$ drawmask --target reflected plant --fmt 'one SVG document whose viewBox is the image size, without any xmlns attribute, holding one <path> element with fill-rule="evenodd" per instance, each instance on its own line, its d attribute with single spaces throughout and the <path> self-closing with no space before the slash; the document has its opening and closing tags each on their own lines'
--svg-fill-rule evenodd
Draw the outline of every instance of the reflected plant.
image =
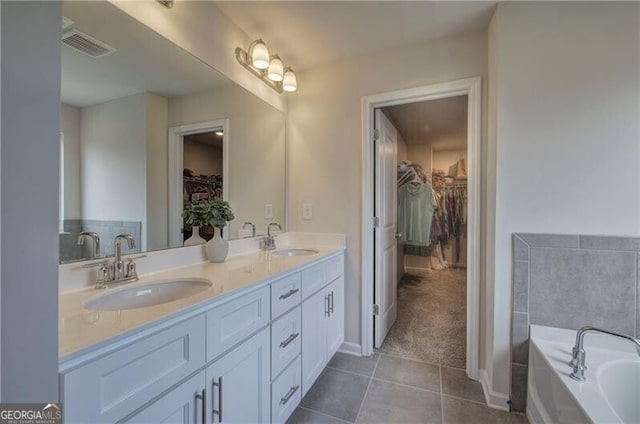
<svg viewBox="0 0 640 424">
<path fill-rule="evenodd" d="M 225 227 L 227 222 L 232 221 L 235 217 L 228 202 L 220 199 L 215 199 L 215 200 L 195 202 L 190 204 L 185 207 L 182 215 L 186 220 L 187 223 L 193 226 L 203 227 L 209 224 L 217 228 L 221 228 Z"/>
</svg>

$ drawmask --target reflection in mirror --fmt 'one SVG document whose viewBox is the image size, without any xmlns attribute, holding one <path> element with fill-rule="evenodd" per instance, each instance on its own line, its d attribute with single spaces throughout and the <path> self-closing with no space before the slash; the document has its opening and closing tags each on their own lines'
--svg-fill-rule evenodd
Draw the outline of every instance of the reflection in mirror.
<svg viewBox="0 0 640 424">
<path fill-rule="evenodd" d="M 254 224 L 258 235 L 265 232 L 269 223 L 276 222 L 285 226 L 285 118 L 283 114 L 108 2 L 82 2 L 68 1 L 63 3 L 62 91 L 61 106 L 61 207 L 60 262 L 68 262 L 112 255 L 115 236 L 122 233 L 133 234 L 137 247 L 122 253 L 141 252 L 182 246 L 193 234 L 192 228 L 184 222 L 182 211 L 186 203 L 221 197 L 230 203 L 236 218 L 225 229 L 226 238 L 233 239 L 252 236 L 251 226 L 242 226 L 247 222 Z M 199 231 L 204 240 L 212 237 L 212 228 Z"/>
</svg>

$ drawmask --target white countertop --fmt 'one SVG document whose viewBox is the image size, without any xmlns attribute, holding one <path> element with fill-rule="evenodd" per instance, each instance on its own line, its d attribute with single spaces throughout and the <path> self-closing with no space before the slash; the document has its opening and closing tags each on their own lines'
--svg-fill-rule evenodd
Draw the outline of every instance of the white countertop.
<svg viewBox="0 0 640 424">
<path fill-rule="evenodd" d="M 311 263 L 344 250 L 344 246 L 305 245 L 279 246 L 279 250 L 287 248 L 313 248 L 320 253 L 304 256 L 273 256 L 268 260 L 264 252 L 258 252 L 239 255 L 229 258 L 223 263 L 211 263 L 207 262 L 141 275 L 138 282 L 114 286 L 118 288 L 139 285 L 154 281 L 181 278 L 203 278 L 213 282 L 211 287 L 190 297 L 158 305 L 141 308 L 117 311 L 94 311 L 85 309 L 83 305 L 89 298 L 105 293 L 105 290 L 92 288 L 61 293 L 59 297 L 59 363 L 65 362 L 157 324 L 174 318 L 180 313 L 180 318 L 186 318 L 189 312 L 198 313 L 220 301 L 263 286 L 280 276 L 297 270 Z"/>
</svg>

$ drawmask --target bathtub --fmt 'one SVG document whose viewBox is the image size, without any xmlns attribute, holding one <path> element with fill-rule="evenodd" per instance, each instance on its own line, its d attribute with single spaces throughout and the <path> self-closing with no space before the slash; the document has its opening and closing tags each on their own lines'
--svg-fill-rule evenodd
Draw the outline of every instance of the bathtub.
<svg viewBox="0 0 640 424">
<path fill-rule="evenodd" d="M 571 353 L 575 340 L 576 331 L 531 325 L 530 336 L 527 401 L 527 416 L 531 424 L 594 423 L 640 423 L 640 360 L 632 344 L 613 337 L 597 334 L 586 334 L 585 339 L 586 363 L 588 368 L 585 374 L 587 381 L 581 383 L 570 378 L 571 368 L 569 364 Z"/>
</svg>

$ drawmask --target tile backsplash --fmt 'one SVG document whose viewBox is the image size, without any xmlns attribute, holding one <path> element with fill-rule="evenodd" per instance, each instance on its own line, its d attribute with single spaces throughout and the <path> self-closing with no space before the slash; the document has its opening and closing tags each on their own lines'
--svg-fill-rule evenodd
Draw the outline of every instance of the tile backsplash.
<svg viewBox="0 0 640 424">
<path fill-rule="evenodd" d="M 640 325 L 638 321 L 638 267 L 640 251 L 640 237 L 515 233 L 513 237 L 512 276 L 512 324 L 511 328 L 512 358 L 511 398 L 513 411 L 522 411 L 526 410 L 526 397 L 529 325 L 536 324 L 576 330 L 585 325 L 592 325 L 631 335 L 638 336 Z"/>
</svg>

